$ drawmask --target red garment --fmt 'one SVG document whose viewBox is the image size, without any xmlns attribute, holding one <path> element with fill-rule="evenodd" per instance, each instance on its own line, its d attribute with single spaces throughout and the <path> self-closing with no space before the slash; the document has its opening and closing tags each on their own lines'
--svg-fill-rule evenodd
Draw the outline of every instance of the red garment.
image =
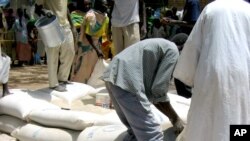
<svg viewBox="0 0 250 141">
<path fill-rule="evenodd" d="M 30 45 L 27 43 L 17 42 L 16 50 L 17 60 L 22 61 L 30 61 L 31 59 L 32 52 L 31 49 Z"/>
</svg>

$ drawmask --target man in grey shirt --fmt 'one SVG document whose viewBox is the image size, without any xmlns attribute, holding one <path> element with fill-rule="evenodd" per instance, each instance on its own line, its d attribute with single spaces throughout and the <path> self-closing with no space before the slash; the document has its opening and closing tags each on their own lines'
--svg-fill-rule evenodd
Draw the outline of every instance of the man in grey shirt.
<svg viewBox="0 0 250 141">
<path fill-rule="evenodd" d="M 123 123 L 128 129 L 128 136 L 124 139 L 129 141 L 133 140 L 144 141 L 158 141 L 163 140 L 163 135 L 161 131 L 159 123 L 157 123 L 153 114 L 150 108 L 150 104 L 152 103 L 169 118 L 175 129 L 179 133 L 183 128 L 183 123 L 170 104 L 167 92 L 175 65 L 179 56 L 178 48 L 174 43 L 164 39 L 156 38 L 152 39 L 147 39 L 134 44 L 129 47 L 114 57 L 108 68 L 104 71 L 103 78 L 105 82 L 115 109 L 119 117 Z"/>
</svg>

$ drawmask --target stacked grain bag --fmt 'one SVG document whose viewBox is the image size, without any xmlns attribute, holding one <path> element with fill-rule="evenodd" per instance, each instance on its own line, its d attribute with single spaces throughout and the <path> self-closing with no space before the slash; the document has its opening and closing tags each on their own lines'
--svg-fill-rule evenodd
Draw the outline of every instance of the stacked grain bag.
<svg viewBox="0 0 250 141">
<path fill-rule="evenodd" d="M 93 95 L 97 93 L 97 90 L 91 86 L 86 84 L 74 82 L 70 82 L 73 84 L 70 84 L 66 85 L 67 92 L 60 92 L 47 88 L 39 89 L 38 91 L 45 93 L 47 93 L 54 96 L 58 97 L 65 101 L 67 104 L 67 108 L 71 109 L 71 104 L 75 101 L 80 100 L 84 97 L 88 95 Z"/>
<path fill-rule="evenodd" d="M 21 141 L 62 141 L 72 141 L 81 140 L 87 138 L 92 138 L 88 135 L 91 133 L 92 135 L 94 129 L 99 133 L 94 135 L 105 134 L 104 140 L 108 140 L 111 138 L 115 138 L 121 134 L 125 130 L 114 131 L 109 127 L 106 128 L 105 126 L 110 126 L 112 119 L 110 119 L 105 123 L 99 124 L 98 121 L 102 119 L 102 115 L 93 113 L 89 112 L 69 110 L 64 110 L 60 107 L 52 104 L 59 99 L 63 99 L 62 97 L 57 97 L 52 91 L 48 92 L 47 88 L 43 88 L 45 89 L 35 91 L 23 90 L 10 90 L 13 94 L 0 99 L 0 131 L 4 132 L 11 135 Z M 67 95 L 65 95 L 64 102 L 73 102 L 78 99 L 80 99 L 88 94 L 89 90 L 84 84 L 72 83 L 74 84 L 69 85 Z M 75 92 L 79 97 L 72 99 L 71 93 L 74 95 Z M 91 108 L 92 110 L 100 108 L 101 109 L 101 107 L 96 108 L 93 103 Z M 84 91 L 81 96 L 78 91 Z M 121 129 L 126 128 L 120 124 Z M 92 140 L 94 141 L 96 137 L 93 136 Z M 97 113 L 100 111 L 95 111 Z M 89 129 L 84 129 L 89 127 Z"/>
<path fill-rule="evenodd" d="M 86 141 L 84 140 L 93 141 L 122 141 L 126 134 L 126 127 L 123 125 L 114 109 L 106 109 L 95 105 L 95 101 L 89 101 L 88 105 L 85 102 L 85 98 L 95 91 L 96 89 L 86 84 L 76 83 L 75 82 L 67 86 L 68 92 L 58 94 L 46 88 L 35 91 L 11 90 L 13 94 L 0 99 L 0 131 L 11 135 L 21 141 Z M 169 94 L 171 103 L 180 116 L 185 122 L 188 109 L 190 104 L 190 100 L 178 96 L 174 94 Z M 167 139 L 171 141 L 175 139 L 171 124 L 168 118 L 152 105 L 152 110 L 157 120 L 161 125 L 166 134 Z M 72 103 L 72 106 L 67 110 L 62 109 L 62 105 L 54 105 L 55 101 L 58 101 L 68 103 Z M 82 105 L 78 105 L 79 100 Z"/>
</svg>

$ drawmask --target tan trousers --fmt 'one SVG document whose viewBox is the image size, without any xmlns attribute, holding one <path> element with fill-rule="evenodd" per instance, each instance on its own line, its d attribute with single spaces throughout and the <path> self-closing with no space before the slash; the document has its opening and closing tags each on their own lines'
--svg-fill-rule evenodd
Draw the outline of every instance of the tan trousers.
<svg viewBox="0 0 250 141">
<path fill-rule="evenodd" d="M 49 85 L 50 87 L 54 87 L 58 85 L 60 83 L 57 81 L 67 81 L 69 77 L 70 72 L 74 57 L 75 54 L 74 45 L 73 35 L 71 30 L 69 26 L 65 27 L 64 28 L 64 34 L 66 38 L 65 40 L 60 46 L 56 47 L 45 47 L 45 49 L 47 56 L 48 75 L 49 79 Z M 60 63 L 60 64 L 57 63 L 61 62 Z"/>
<path fill-rule="evenodd" d="M 134 23 L 124 27 L 112 27 L 112 35 L 114 46 L 114 55 L 118 54 L 119 53 L 124 49 L 129 46 L 135 43 L 140 41 L 140 34 L 139 23 Z"/>
</svg>

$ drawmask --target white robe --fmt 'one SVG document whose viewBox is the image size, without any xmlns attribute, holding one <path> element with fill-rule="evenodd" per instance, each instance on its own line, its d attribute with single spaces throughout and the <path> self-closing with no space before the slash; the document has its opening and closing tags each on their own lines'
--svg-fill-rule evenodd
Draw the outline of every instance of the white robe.
<svg viewBox="0 0 250 141">
<path fill-rule="evenodd" d="M 250 37 L 250 4 L 245 2 L 242 0 L 217 0 L 206 6 L 202 12 L 189 37 L 185 44 L 185 45 L 174 72 L 174 76 L 186 84 L 193 87 L 193 91 L 192 100 L 188 116 L 186 131 L 183 135 L 185 141 L 229 141 L 229 132 L 230 124 L 250 124 Z"/>
<path fill-rule="evenodd" d="M 0 45 L 0 83 L 7 83 L 9 78 L 9 73 L 11 60 L 10 57 L 6 56 L 4 58 L 1 54 L 2 54 L 1 51 L 1 43 Z"/>
</svg>

